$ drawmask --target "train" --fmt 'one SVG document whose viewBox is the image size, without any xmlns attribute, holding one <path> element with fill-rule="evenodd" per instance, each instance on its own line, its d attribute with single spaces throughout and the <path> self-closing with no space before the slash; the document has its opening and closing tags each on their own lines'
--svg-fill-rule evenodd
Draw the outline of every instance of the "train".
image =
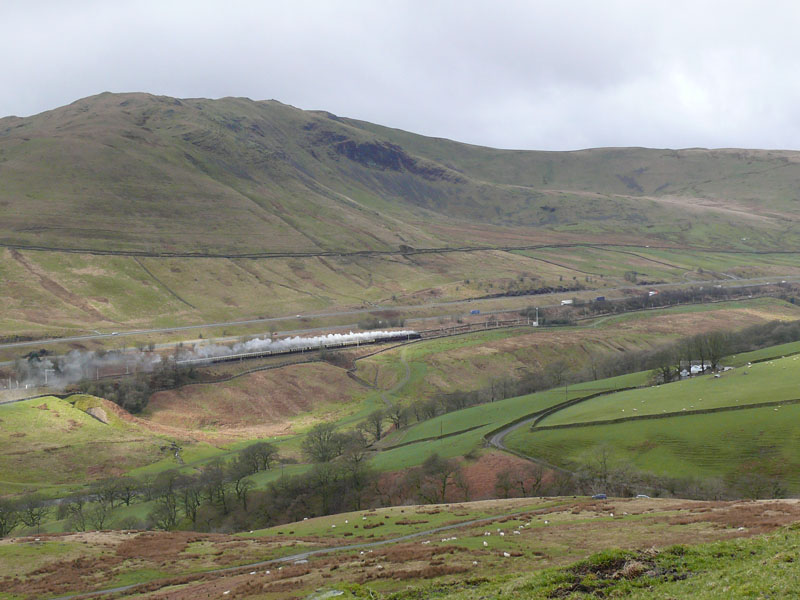
<svg viewBox="0 0 800 600">
<path fill-rule="evenodd" d="M 285 355 L 325 349 L 337 349 L 349 347 L 357 347 L 362 345 L 382 343 L 407 341 L 421 339 L 421 333 L 411 330 L 392 332 L 383 332 L 379 335 L 365 339 L 361 336 L 346 340 L 336 339 L 326 343 L 321 341 L 317 343 L 305 345 L 297 345 L 289 348 L 277 349 L 265 349 L 248 352 L 241 352 L 216 356 L 209 356 L 179 359 L 174 363 L 179 366 L 191 366 L 206 365 L 218 363 L 239 361 L 281 355 Z M 302 343 L 302 338 L 298 338 L 298 343 Z"/>
</svg>

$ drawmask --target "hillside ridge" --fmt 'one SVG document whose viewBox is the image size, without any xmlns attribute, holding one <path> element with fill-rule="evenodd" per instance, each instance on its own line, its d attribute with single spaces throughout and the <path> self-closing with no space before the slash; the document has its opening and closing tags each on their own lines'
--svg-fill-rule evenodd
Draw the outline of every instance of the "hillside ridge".
<svg viewBox="0 0 800 600">
<path fill-rule="evenodd" d="M 633 237 L 671 243 L 747 249 L 779 248 L 796 241 L 800 179 L 800 152 L 778 150 L 604 148 L 563 152 L 494 149 L 424 136 L 319 111 L 305 111 L 273 100 L 255 101 L 246 98 L 182 99 L 138 93 L 102 93 L 32 117 L 7 117 L 0 120 L 0 242 L 6 245 L 187 253 L 299 253 L 323 251 L 394 251 L 407 247 L 437 248 L 463 244 L 464 240 L 500 246 L 512 239 L 534 242 L 543 237 L 616 241 Z"/>
</svg>

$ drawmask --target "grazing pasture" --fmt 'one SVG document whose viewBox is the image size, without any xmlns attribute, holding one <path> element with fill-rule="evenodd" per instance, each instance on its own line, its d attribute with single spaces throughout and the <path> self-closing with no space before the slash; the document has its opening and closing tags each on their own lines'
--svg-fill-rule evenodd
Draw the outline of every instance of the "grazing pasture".
<svg viewBox="0 0 800 600">
<path fill-rule="evenodd" d="M 583 581 L 599 590 L 640 597 L 682 597 L 690 593 L 703 599 L 724 582 L 736 597 L 755 582 L 762 583 L 763 564 L 769 563 L 770 588 L 781 598 L 798 591 L 792 558 L 800 541 L 790 524 L 800 518 L 800 509 L 796 501 L 717 502 L 653 499 L 612 499 L 597 502 L 586 498 L 520 499 L 382 508 L 304 520 L 274 528 L 233 535 L 191 532 L 112 531 L 33 536 L 0 540 L 0 584 L 4 600 L 47 599 L 68 594 L 103 590 L 118 586 L 139 585 L 122 593 L 148 599 L 168 597 L 179 600 L 210 597 L 277 600 L 290 594 L 304 598 L 362 598 L 409 600 L 420 597 L 473 599 L 497 596 L 551 598 L 556 591 L 562 596 Z"/>
<path fill-rule="evenodd" d="M 538 425 L 547 426 L 600 421 L 612 419 L 678 412 L 688 412 L 721 407 L 800 399 L 800 356 L 767 361 L 749 366 L 745 365 L 723 373 L 718 377 L 708 374 L 666 384 L 599 397 L 564 409 L 541 421 Z"/>
</svg>

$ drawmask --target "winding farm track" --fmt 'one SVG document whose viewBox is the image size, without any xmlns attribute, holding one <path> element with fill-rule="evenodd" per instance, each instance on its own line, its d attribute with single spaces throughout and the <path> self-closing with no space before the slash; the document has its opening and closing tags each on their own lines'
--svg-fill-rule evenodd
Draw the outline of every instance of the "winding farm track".
<svg viewBox="0 0 800 600">
<path fill-rule="evenodd" d="M 511 425 L 492 435 L 487 440 L 488 444 L 498 449 L 509 453 L 552 470 L 563 473 L 572 474 L 572 472 L 543 460 L 506 447 L 503 442 L 504 438 L 511 433 L 523 427 L 527 426 L 536 420 L 537 416 L 532 416 L 518 423 Z"/>
<path fill-rule="evenodd" d="M 383 401 L 387 407 L 391 407 L 391 402 L 388 397 L 388 395 L 393 395 L 409 382 L 411 373 L 409 365 L 405 359 L 403 350 L 401 349 L 399 356 L 401 362 L 405 369 L 405 374 L 390 390 L 380 392 Z"/>
<path fill-rule="evenodd" d="M 573 472 L 538 458 L 508 447 L 504 443 L 504 438 L 510 434 L 524 427 L 529 426 L 532 432 L 552 430 L 571 429 L 596 426 L 605 426 L 631 422 L 662 419 L 687 417 L 700 415 L 783 406 L 800 404 L 800 398 L 724 406 L 704 409 L 686 410 L 610 419 L 552 425 L 536 426 L 545 418 L 579 403 L 587 401 L 602 395 L 614 394 L 623 391 L 623 389 L 614 389 L 601 393 L 579 398 L 564 402 L 530 415 L 520 421 L 509 424 L 487 434 L 486 443 L 498 449 L 562 473 L 573 474 Z M 758 361 L 771 360 L 768 358 Z"/>
</svg>

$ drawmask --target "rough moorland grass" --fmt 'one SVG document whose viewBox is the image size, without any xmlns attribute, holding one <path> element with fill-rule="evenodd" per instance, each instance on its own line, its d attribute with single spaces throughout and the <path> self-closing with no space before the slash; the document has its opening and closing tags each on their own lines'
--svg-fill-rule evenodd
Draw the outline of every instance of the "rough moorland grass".
<svg viewBox="0 0 800 600">
<path fill-rule="evenodd" d="M 76 557 L 82 554 L 78 545 L 53 539 L 37 544 L 20 544 L 14 545 L 10 543 L 0 544 L 0 577 L 13 576 L 27 568 L 31 563 L 45 560 L 58 559 L 63 559 L 70 556 Z"/>
<path fill-rule="evenodd" d="M 796 254 L 766 253 L 729 253 L 707 252 L 693 250 L 642 248 L 630 249 L 625 248 L 621 250 L 631 251 L 637 254 L 682 266 L 695 271 L 699 280 L 702 273 L 697 273 L 698 268 L 707 271 L 717 272 L 724 271 L 732 271 L 739 276 L 757 277 L 772 274 L 796 272 L 800 267 L 800 261 Z"/>
<path fill-rule="evenodd" d="M 354 538 L 382 539 L 396 537 L 451 524 L 460 521 L 467 521 L 510 512 L 540 509 L 558 506 L 568 502 L 563 499 L 555 499 L 544 502 L 537 499 L 521 499 L 514 502 L 493 504 L 487 503 L 480 508 L 475 508 L 469 503 L 456 503 L 445 506 L 403 506 L 379 508 L 371 511 L 360 511 L 313 518 L 307 520 L 256 531 L 252 534 L 238 534 L 244 537 L 259 537 L 281 535 L 300 537 L 323 537 L 327 540 L 338 540 L 345 543 L 352 542 Z M 506 529 L 512 525 L 503 525 Z"/>
<path fill-rule="evenodd" d="M 31 538 L 0 541 L 0 557 L 8 559 L 16 579 L 5 580 L 17 599 L 23 589 L 39 591 L 38 597 L 49 597 L 45 585 L 66 584 L 61 593 L 104 589 L 118 582 L 138 582 L 268 559 L 320 548 L 391 538 L 444 525 L 456 525 L 454 529 L 420 536 L 407 541 L 313 557 L 293 573 L 291 563 L 282 564 L 293 594 L 312 599 L 331 589 L 345 592 L 337 597 L 415 600 L 421 598 L 492 599 L 496 598 L 611 597 L 741 597 L 794 597 L 799 584 L 793 575 L 800 536 L 795 526 L 783 527 L 797 512 L 796 503 L 708 503 L 653 499 L 611 499 L 599 503 L 586 498 L 520 499 L 438 505 L 392 507 L 317 518 L 241 535 L 164 532 L 124 535 L 115 532 L 47 538 L 40 545 Z M 221 596 L 223 590 L 235 590 L 238 597 L 264 597 L 263 584 L 283 580 L 276 565 L 262 565 L 189 583 L 183 591 L 196 597 Z M 77 557 L 119 556 L 123 545 L 122 557 L 139 552 L 123 562 L 98 560 L 88 573 Z M 69 552 L 53 546 L 54 555 L 36 549 L 55 543 L 65 546 Z M 463 525 L 471 519 L 496 516 L 491 522 Z M 747 539 L 757 531 L 776 531 Z M 386 577 L 363 577 L 383 571 Z M 439 564 L 456 569 L 429 569 Z M 44 584 L 37 577 L 50 572 Z"/>
<path fill-rule="evenodd" d="M 558 273 L 542 272 L 539 261 L 510 253 L 491 251 L 465 254 L 457 253 L 416 257 L 342 257 L 271 259 L 179 258 L 133 258 L 49 252 L 11 252 L 0 250 L 0 278 L 16 283 L 0 295 L 6 307 L 4 317 L 29 323 L 32 333 L 38 324 L 53 327 L 111 327 L 118 329 L 234 320 L 265 316 L 279 316 L 342 307 L 367 307 L 369 303 L 412 305 L 445 300 L 462 300 L 503 290 L 511 283 L 524 287 L 559 285 L 559 277 L 571 272 L 563 269 Z M 62 287 L 44 288 L 35 270 Z M 536 272 L 538 280 L 529 279 Z"/>
<path fill-rule="evenodd" d="M 596 286 L 598 282 L 602 285 L 615 280 L 624 282 L 624 276 L 627 271 L 635 271 L 641 279 L 661 281 L 676 281 L 690 268 L 679 265 L 671 267 L 641 258 L 633 254 L 639 249 L 632 249 L 624 253 L 604 248 L 577 248 L 565 254 L 558 249 L 525 250 L 517 252 L 523 255 L 533 258 L 540 258 L 549 263 L 555 263 L 580 272 L 577 280 L 587 284 L 586 274 L 593 278 L 592 284 Z M 574 276 L 574 272 L 569 275 Z"/>
<path fill-rule="evenodd" d="M 478 598 L 522 597 L 532 599 L 618 597 L 637 599 L 658 599 L 695 598 L 699 600 L 716 600 L 720 598 L 791 598 L 800 594 L 800 579 L 796 575 L 795 555 L 800 547 L 800 537 L 796 531 L 784 530 L 772 534 L 746 539 L 738 539 L 695 545 L 674 545 L 657 552 L 642 552 L 611 549 L 597 553 L 570 566 L 546 570 L 505 581 L 498 578 L 478 585 L 458 584 L 446 588 L 433 586 L 394 594 L 393 600 L 408 600 L 422 596 L 429 598 L 451 598 L 455 600 L 474 600 Z"/>
<path fill-rule="evenodd" d="M 512 330 L 505 336 L 498 332 L 482 340 L 483 334 L 469 334 L 462 343 L 461 336 L 447 340 L 435 340 L 412 345 L 402 349 L 402 356 L 408 366 L 408 376 L 406 380 L 406 366 L 402 363 L 398 349 L 359 362 L 359 373 L 368 381 L 377 381 L 380 388 L 393 388 L 393 395 L 402 400 L 425 398 L 449 392 L 486 388 L 506 378 L 515 378 L 519 373 L 562 359 L 574 366 L 581 366 L 591 351 L 608 351 L 607 343 L 596 340 L 561 340 L 557 343 L 549 343 L 548 332 L 539 332 L 526 327 Z M 644 338 L 633 342 L 628 334 L 619 343 L 630 347 L 650 345 Z M 504 341 L 525 335 L 530 336 L 529 344 L 513 344 L 506 349 Z M 557 333 L 566 337 L 569 331 L 565 329 Z M 499 347 L 491 347 L 492 342 L 498 342 Z"/>
<path fill-rule="evenodd" d="M 748 313 L 752 316 L 759 315 L 763 316 L 765 320 L 793 320 L 800 317 L 800 309 L 795 305 L 780 299 L 767 297 L 761 298 L 735 300 L 715 303 L 659 308 L 640 311 L 605 318 L 596 326 L 600 328 L 613 329 L 615 325 L 650 319 L 664 315 L 694 314 L 701 313 L 714 313 L 720 311 L 739 311 L 743 314 Z"/>
</svg>

